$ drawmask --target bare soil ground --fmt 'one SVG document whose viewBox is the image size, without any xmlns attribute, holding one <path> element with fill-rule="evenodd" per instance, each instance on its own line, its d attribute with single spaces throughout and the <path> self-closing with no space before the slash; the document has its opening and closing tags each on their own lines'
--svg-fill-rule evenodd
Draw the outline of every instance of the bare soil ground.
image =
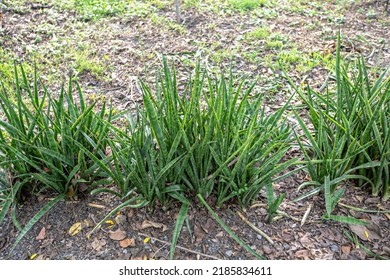
<svg viewBox="0 0 390 280">
<path fill-rule="evenodd" d="M 279 74 L 275 61 L 283 50 L 287 53 L 288 72 L 297 83 L 304 81 L 318 87 L 322 85 L 328 73 L 326 55 L 335 53 L 335 39 L 339 28 L 343 35 L 343 55 L 352 58 L 363 55 L 371 67 L 381 69 L 390 64 L 389 40 L 390 36 L 389 16 L 384 10 L 384 1 L 296 1 L 279 0 L 274 6 L 247 12 L 212 9 L 206 6 L 182 8 L 182 24 L 174 25 L 175 16 L 173 7 L 167 5 L 155 10 L 157 17 L 136 15 L 130 16 L 119 15 L 92 21 L 84 21 L 78 13 L 50 3 L 23 1 L 23 5 L 4 5 L 0 42 L 0 50 L 9 53 L 11 57 L 27 63 L 36 62 L 44 81 L 54 90 L 60 86 L 60 81 L 70 74 L 75 75 L 91 101 L 97 98 L 111 99 L 118 110 L 130 109 L 142 100 L 135 84 L 138 78 L 153 79 L 152 73 L 161 65 L 161 54 L 167 55 L 178 69 L 179 79 L 184 79 L 193 69 L 195 60 L 199 58 L 210 71 L 218 72 L 232 63 L 236 77 L 244 75 L 259 81 L 255 91 L 265 95 L 267 105 L 271 110 L 280 106 L 289 96 L 288 85 Z M 334 213 L 369 220 L 372 226 L 365 231 L 343 224 L 321 220 L 325 209 L 322 195 L 298 202 L 292 202 L 299 194 L 297 187 L 307 179 L 305 173 L 298 173 L 280 182 L 275 187 L 278 193 L 286 192 L 287 196 L 280 208 L 286 215 L 269 224 L 267 220 L 266 199 L 260 196 L 257 203 L 244 211 L 233 205 L 216 211 L 229 227 L 257 252 L 269 259 L 369 259 L 390 257 L 390 214 L 379 212 L 390 208 L 390 203 L 371 197 L 367 191 L 348 187 L 341 203 L 371 211 L 358 211 L 339 205 Z M 174 205 L 169 209 L 128 209 L 114 215 L 108 223 L 87 238 L 87 233 L 120 202 L 107 195 L 98 196 L 82 195 L 78 200 L 59 203 L 38 222 L 13 251 L 12 246 L 18 233 L 10 215 L 0 227 L 0 259 L 167 259 L 176 216 L 180 209 Z M 224 232 L 207 211 L 194 202 L 189 213 L 189 223 L 185 225 L 179 239 L 175 259 L 253 259 L 253 257 Z M 16 210 L 22 226 L 53 196 L 48 193 L 37 196 L 26 196 Z M 246 35 L 257 28 L 267 26 L 270 33 L 265 38 Z M 237 212 L 241 212 L 246 219 L 269 236 L 273 244 L 249 226 Z M 82 230 L 74 236 L 69 234 L 70 227 L 78 222 L 82 223 Z M 277 49 L 271 43 L 272 33 L 281 37 L 282 47 Z M 305 223 L 300 224 L 309 207 L 311 211 Z M 8 63 L 4 54 L 0 59 L 3 66 Z M 300 156 L 299 151 L 292 151 L 289 157 Z M 298 50 L 295 59 L 293 50 Z M 316 61 L 317 54 L 323 57 Z"/>
</svg>

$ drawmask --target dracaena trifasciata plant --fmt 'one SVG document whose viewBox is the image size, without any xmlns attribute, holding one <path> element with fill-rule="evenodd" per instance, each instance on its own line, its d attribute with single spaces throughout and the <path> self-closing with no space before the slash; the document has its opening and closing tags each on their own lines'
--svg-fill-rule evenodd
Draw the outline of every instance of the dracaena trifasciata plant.
<svg viewBox="0 0 390 280">
<path fill-rule="evenodd" d="M 77 196 L 78 190 L 80 186 L 97 184 L 106 175 L 98 171 L 98 167 L 94 161 L 90 160 L 85 151 L 92 153 L 99 159 L 104 160 L 108 141 L 109 123 L 112 116 L 112 109 L 103 104 L 98 111 L 95 102 L 88 106 L 81 89 L 77 84 L 74 91 L 74 83 L 70 79 L 68 89 L 62 86 L 60 93 L 55 96 L 42 84 L 38 78 L 36 69 L 33 74 L 31 87 L 30 80 L 22 67 L 18 67 L 15 63 L 14 71 L 16 92 L 10 92 L 3 87 L 0 90 L 0 106 L 1 110 L 0 131 L 0 166 L 9 179 L 5 187 L 1 188 L 1 195 L 5 202 L 0 213 L 0 221 L 1 223 L 9 208 L 13 208 L 22 190 L 31 193 L 39 193 L 49 190 L 58 196 L 44 207 L 25 227 L 17 240 L 16 244 L 39 218 L 49 210 L 55 203 L 64 198 Z"/>
<path fill-rule="evenodd" d="M 339 35 L 336 60 L 335 75 L 335 83 L 327 84 L 325 93 L 318 92 L 307 86 L 306 90 L 295 88 L 308 109 L 306 116 L 308 123 L 301 118 L 296 111 L 295 115 L 302 131 L 301 135 L 296 134 L 296 138 L 305 156 L 305 164 L 311 180 L 302 184 L 301 188 L 309 185 L 314 186 L 312 190 L 299 197 L 298 200 L 323 191 L 325 195 L 326 209 L 325 217 L 340 221 L 340 217 L 336 217 L 331 214 L 344 192 L 345 188 L 339 188 L 342 182 L 354 182 L 356 186 L 369 188 L 374 196 L 381 195 L 384 200 L 389 199 L 390 177 L 389 173 L 390 151 L 390 135 L 389 131 L 390 113 L 390 80 L 387 76 L 387 70 L 382 72 L 377 78 L 371 78 L 369 69 L 362 58 L 354 63 L 344 63 L 340 55 L 340 37 Z M 351 219 L 343 219 L 347 222 L 355 222 Z"/>
</svg>

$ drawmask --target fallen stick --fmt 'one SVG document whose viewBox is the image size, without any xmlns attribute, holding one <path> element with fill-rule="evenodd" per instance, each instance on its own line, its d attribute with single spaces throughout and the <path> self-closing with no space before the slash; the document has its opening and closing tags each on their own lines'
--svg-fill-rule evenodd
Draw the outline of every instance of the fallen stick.
<svg viewBox="0 0 390 280">
<path fill-rule="evenodd" d="M 306 210 L 304 215 L 301 221 L 301 225 L 302 227 L 305 223 L 312 209 L 313 205 L 314 204 L 310 203 L 308 209 Z"/>
<path fill-rule="evenodd" d="M 210 255 L 205 254 L 195 251 L 182 247 L 177 245 L 176 248 L 186 251 L 191 253 L 196 254 L 209 258 L 217 260 L 222 260 L 218 258 Z M 141 236 L 153 239 L 159 242 L 167 245 L 171 245 L 171 243 L 154 237 L 152 237 L 148 235 L 142 233 L 138 233 L 139 236 Z"/>
<path fill-rule="evenodd" d="M 371 213 L 390 213 L 390 210 L 388 210 L 384 208 L 381 206 L 376 206 L 381 210 L 376 210 L 364 209 L 356 207 L 339 202 L 338 205 L 342 206 L 349 209 L 360 212 Z M 383 210 L 384 211 L 380 211 L 382 210 Z"/>
<path fill-rule="evenodd" d="M 97 208 L 100 209 L 104 209 L 107 208 L 103 205 L 101 205 L 93 203 L 88 203 L 87 205 L 91 207 Z"/>
<path fill-rule="evenodd" d="M 285 212 L 278 210 L 277 209 L 277 214 L 278 214 L 284 217 L 289 218 L 295 221 L 300 221 L 302 220 L 298 218 L 290 215 Z M 259 207 L 263 207 L 267 209 L 268 209 L 267 204 L 263 203 L 256 203 L 258 204 L 253 204 L 253 205 L 249 207 L 252 208 Z"/>
<path fill-rule="evenodd" d="M 295 221 L 301 221 L 301 219 L 297 218 L 286 213 L 282 211 L 278 210 L 277 209 L 277 214 L 278 214 L 287 218 L 289 218 Z"/>
<path fill-rule="evenodd" d="M 253 224 L 246 219 L 238 210 L 237 212 L 238 216 L 254 230 L 267 240 L 269 243 L 273 245 L 274 243 L 272 239 L 264 232 L 258 228 Z"/>
</svg>

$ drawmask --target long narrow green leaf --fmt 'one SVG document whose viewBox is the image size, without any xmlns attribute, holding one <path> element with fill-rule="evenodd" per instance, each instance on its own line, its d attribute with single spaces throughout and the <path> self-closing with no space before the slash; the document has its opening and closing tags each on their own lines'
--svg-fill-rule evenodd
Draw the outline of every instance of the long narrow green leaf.
<svg viewBox="0 0 390 280">
<path fill-rule="evenodd" d="M 149 202 L 146 201 L 138 197 L 134 197 L 130 199 L 129 199 L 116 207 L 112 210 L 98 223 L 96 225 L 89 233 L 89 235 L 96 231 L 96 229 L 100 228 L 103 223 L 112 216 L 119 211 L 120 211 L 126 208 L 140 208 L 146 206 Z"/>
<path fill-rule="evenodd" d="M 199 200 L 206 208 L 220 225 L 234 240 L 255 257 L 259 259 L 265 259 L 265 258 L 257 253 L 249 246 L 244 242 L 227 226 L 211 208 L 199 193 L 197 196 Z"/>
<path fill-rule="evenodd" d="M 355 217 L 345 216 L 331 215 L 326 219 L 329 219 L 338 222 L 350 224 L 359 225 L 366 225 L 367 223 L 358 219 L 354 218 Z"/>
<path fill-rule="evenodd" d="M 39 212 L 34 215 L 19 234 L 14 243 L 12 247 L 13 251 L 17 245 L 21 240 L 27 233 L 35 224 L 38 221 L 57 203 L 65 198 L 65 194 L 61 194 L 49 202 L 43 207 L 39 210 Z"/>
<path fill-rule="evenodd" d="M 170 251 L 170 257 L 171 261 L 173 259 L 177 243 L 183 224 L 187 216 L 188 211 L 189 207 L 189 204 L 182 204 L 181 208 L 176 220 L 175 227 L 173 231 L 172 240 Z"/>
<path fill-rule="evenodd" d="M 332 211 L 333 211 L 332 206 L 333 203 L 332 198 L 331 189 L 330 180 L 329 176 L 325 176 L 324 184 L 325 194 L 325 202 L 327 215 L 330 216 Z"/>
</svg>

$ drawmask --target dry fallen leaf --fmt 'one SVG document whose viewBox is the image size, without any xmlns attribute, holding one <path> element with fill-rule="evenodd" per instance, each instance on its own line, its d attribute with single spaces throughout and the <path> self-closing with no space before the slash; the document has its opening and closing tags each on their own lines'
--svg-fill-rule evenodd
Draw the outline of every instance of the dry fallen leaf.
<svg viewBox="0 0 390 280">
<path fill-rule="evenodd" d="M 129 219 L 133 217 L 135 212 L 134 209 L 133 210 L 132 208 L 128 211 L 127 216 Z"/>
<path fill-rule="evenodd" d="M 126 248 L 130 246 L 133 247 L 135 246 L 135 240 L 134 238 L 130 239 L 131 238 L 127 238 L 125 239 L 120 241 L 120 245 L 122 248 Z"/>
<path fill-rule="evenodd" d="M 351 246 L 347 245 L 343 245 L 341 248 L 342 252 L 346 255 L 348 255 L 349 254 L 351 250 Z"/>
<path fill-rule="evenodd" d="M 99 239 L 95 237 L 94 241 L 91 244 L 92 248 L 97 251 L 100 251 L 105 244 L 106 246 L 106 242 L 103 240 L 99 240 Z"/>
<path fill-rule="evenodd" d="M 67 194 L 68 197 L 74 197 L 75 195 L 75 191 L 73 187 L 71 186 L 70 186 L 68 191 Z"/>
<path fill-rule="evenodd" d="M 309 251 L 307 250 L 300 250 L 296 252 L 295 253 L 295 257 L 299 259 L 303 259 L 308 260 L 309 258 Z"/>
<path fill-rule="evenodd" d="M 90 186 L 82 182 L 78 184 L 78 191 L 83 192 L 85 192 L 88 188 Z"/>
<path fill-rule="evenodd" d="M 312 248 L 313 246 L 313 242 L 311 239 L 310 240 L 308 236 L 310 235 L 306 233 L 305 235 L 300 238 L 300 241 L 303 247 L 308 248 Z"/>
<path fill-rule="evenodd" d="M 115 221 L 119 226 L 119 224 L 123 224 L 126 220 L 127 219 L 125 215 L 121 214 L 119 214 L 115 217 Z"/>
<path fill-rule="evenodd" d="M 115 230 L 117 231 L 111 231 L 109 235 L 109 238 L 113 240 L 119 241 L 125 239 L 126 237 L 126 232 L 120 229 Z"/>
<path fill-rule="evenodd" d="M 354 249 L 353 249 L 348 256 L 348 259 L 353 260 L 362 260 L 366 259 L 367 254 L 361 249 L 356 249 L 358 248 Z"/>
<path fill-rule="evenodd" d="M 93 221 L 89 219 L 84 219 L 82 223 L 82 228 L 86 228 L 91 227 L 94 225 Z"/>
<path fill-rule="evenodd" d="M 381 231 L 379 226 L 373 222 L 369 220 L 361 220 L 368 223 L 367 225 L 356 225 L 350 224 L 349 226 L 350 230 L 354 233 L 361 239 L 365 241 L 369 240 L 370 241 L 377 239 L 378 240 L 382 238 L 382 236 Z"/>
<path fill-rule="evenodd" d="M 37 237 L 36 236 L 36 240 L 41 240 L 45 239 L 46 235 L 46 230 L 44 226 L 40 231 Z"/>
<path fill-rule="evenodd" d="M 371 239 L 381 239 L 382 237 L 382 235 L 380 227 L 374 222 L 371 222 L 367 224 L 366 227 L 368 230 L 368 234 L 369 234 L 368 238 Z"/>
<path fill-rule="evenodd" d="M 233 225 L 232 227 L 231 225 L 231 230 L 234 231 L 240 230 L 239 229 L 237 225 Z"/>
<path fill-rule="evenodd" d="M 382 249 L 385 255 L 386 254 L 388 256 L 390 256 L 390 248 L 386 246 L 385 245 Z"/>
<path fill-rule="evenodd" d="M 74 224 L 70 227 L 69 232 L 69 234 L 72 236 L 74 236 L 80 232 L 82 228 L 82 223 L 78 222 Z"/>
<path fill-rule="evenodd" d="M 204 225 L 201 225 L 203 230 L 207 233 L 209 233 L 210 229 L 214 226 L 215 226 L 215 222 L 211 219 L 209 218 Z"/>
<path fill-rule="evenodd" d="M 161 228 L 163 232 L 167 230 L 167 226 L 161 223 L 154 222 L 146 220 L 142 222 L 141 229 L 144 229 L 152 227 L 157 228 Z"/>
<path fill-rule="evenodd" d="M 201 226 L 195 225 L 194 227 L 195 243 L 196 244 L 198 244 L 202 242 L 205 235 L 205 233 Z"/>
</svg>

